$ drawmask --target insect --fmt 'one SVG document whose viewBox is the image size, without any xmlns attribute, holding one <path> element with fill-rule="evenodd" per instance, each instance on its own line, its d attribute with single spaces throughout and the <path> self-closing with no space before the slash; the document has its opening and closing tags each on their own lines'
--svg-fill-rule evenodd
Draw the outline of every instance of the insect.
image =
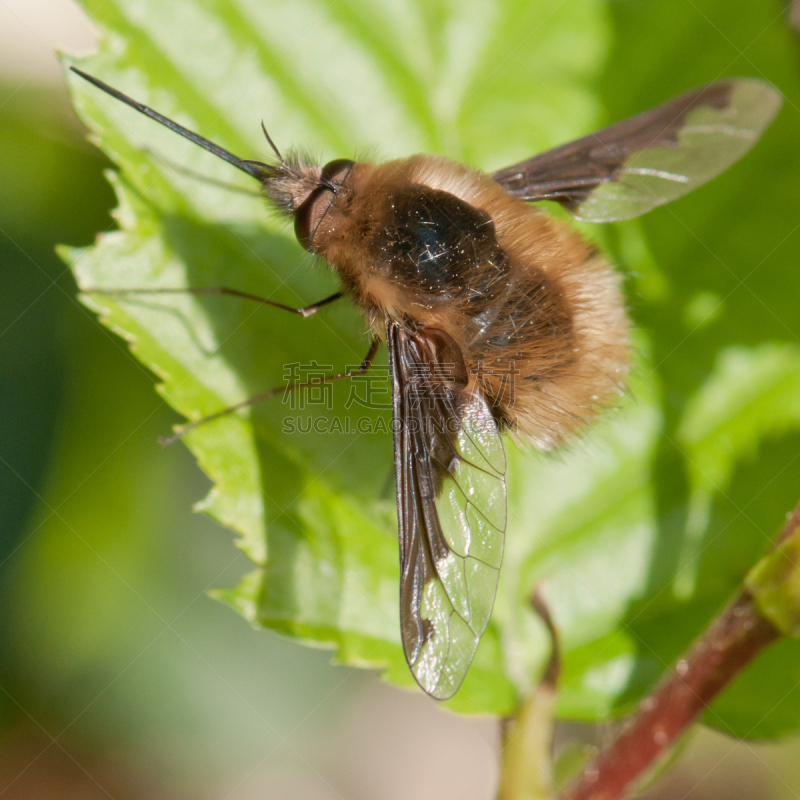
<svg viewBox="0 0 800 800">
<path fill-rule="evenodd" d="M 277 163 L 242 159 L 74 67 L 73 71 L 99 88 L 259 180 L 267 200 L 292 220 L 300 245 L 326 261 L 341 279 L 339 293 L 299 310 L 262 298 L 263 303 L 307 316 L 348 295 L 363 313 L 374 340 L 359 370 L 328 376 L 331 381 L 369 370 L 381 341 L 387 344 L 391 379 L 400 565 L 400 629 L 406 660 L 421 689 L 439 700 L 451 697 L 460 687 L 487 626 L 497 588 L 506 524 L 506 464 L 501 434 L 508 427 L 546 451 L 587 422 L 623 388 L 628 363 L 627 320 L 618 277 L 599 253 L 568 227 L 529 202 L 557 201 L 577 218 L 599 223 L 633 217 L 681 196 L 723 171 L 751 148 L 779 110 L 782 96 L 770 85 L 754 79 L 728 79 L 695 89 L 637 116 L 489 175 L 443 158 L 423 155 L 377 164 L 338 159 L 323 166 L 282 157 L 264 128 Z M 270 392 L 181 428 L 178 433 L 274 394 Z M 252 297 L 231 288 L 181 290 Z"/>
</svg>

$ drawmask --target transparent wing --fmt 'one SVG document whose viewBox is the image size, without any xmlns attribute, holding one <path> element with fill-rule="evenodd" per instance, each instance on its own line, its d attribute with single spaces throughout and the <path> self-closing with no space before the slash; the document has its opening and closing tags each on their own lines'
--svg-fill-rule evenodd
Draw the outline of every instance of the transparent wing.
<svg viewBox="0 0 800 800">
<path fill-rule="evenodd" d="M 400 600 L 402 641 L 407 662 L 419 685 L 430 695 L 441 700 L 451 697 L 462 683 L 488 623 L 498 583 L 506 522 L 505 456 L 499 430 L 483 397 L 467 393 L 463 379 L 442 378 L 442 332 L 410 332 L 392 323 L 386 329 L 393 383 L 396 473 L 401 575 Z M 443 364 L 463 376 L 463 364 Z M 461 358 L 449 348 L 447 358 Z"/>
<path fill-rule="evenodd" d="M 514 196 L 531 201 L 550 199 L 561 203 L 578 219 L 593 222 L 605 222 L 638 216 L 657 206 L 677 199 L 719 174 L 749 151 L 778 112 L 782 102 L 782 95 L 771 85 L 755 79 L 731 79 L 700 87 L 639 115 L 495 173 L 492 177 Z"/>
</svg>

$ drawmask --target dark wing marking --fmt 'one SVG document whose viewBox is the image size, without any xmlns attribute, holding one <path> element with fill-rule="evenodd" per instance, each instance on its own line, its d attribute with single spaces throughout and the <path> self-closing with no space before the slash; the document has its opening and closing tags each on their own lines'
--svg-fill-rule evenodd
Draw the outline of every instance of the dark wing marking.
<svg viewBox="0 0 800 800">
<path fill-rule="evenodd" d="M 413 332 L 394 323 L 387 324 L 387 341 L 393 386 L 393 416 L 401 578 L 400 593 L 401 634 L 406 661 L 422 689 L 437 699 L 448 699 L 458 690 L 467 672 L 489 620 L 499 577 L 506 523 L 505 456 L 499 430 L 482 395 L 468 393 L 466 372 L 458 346 L 443 332 L 429 329 Z"/>
<path fill-rule="evenodd" d="M 491 176 L 513 196 L 530 201 L 550 199 L 560 203 L 579 219 L 592 222 L 604 222 L 634 217 L 684 195 L 719 174 L 749 151 L 775 116 L 782 103 L 781 94 L 771 85 L 755 79 L 730 79 L 695 89 L 641 114 L 497 172 Z"/>
</svg>

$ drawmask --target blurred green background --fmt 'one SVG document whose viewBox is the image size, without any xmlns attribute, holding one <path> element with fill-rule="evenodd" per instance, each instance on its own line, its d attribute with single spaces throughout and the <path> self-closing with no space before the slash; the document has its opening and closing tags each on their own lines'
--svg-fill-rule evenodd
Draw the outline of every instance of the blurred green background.
<svg viewBox="0 0 800 800">
<path fill-rule="evenodd" d="M 491 720 L 464 719 L 440 710 L 425 698 L 381 685 L 372 675 L 328 664 L 329 656 L 253 630 L 233 612 L 205 596 L 209 587 L 233 585 L 249 567 L 226 531 L 189 509 L 209 488 L 184 447 L 162 450 L 155 441 L 176 420 L 153 390 L 153 378 L 75 298 L 75 282 L 54 252 L 55 244 L 85 245 L 112 226 L 113 198 L 102 172 L 111 165 L 90 146 L 70 109 L 53 49 L 92 49 L 93 28 L 68 0 L 0 0 L 0 519 L 0 635 L 0 796 L 11 798 L 258 798 L 491 798 L 496 774 L 497 727 Z M 675 772 L 653 797 L 702 798 L 792 798 L 800 796 L 797 744 L 740 744 L 706 731 L 695 737 Z M 626 97 L 627 75 L 605 74 L 604 95 L 612 118 L 633 103 L 644 109 L 648 42 L 637 37 L 638 26 L 656 28 L 652 15 L 661 15 L 665 48 L 697 10 L 691 3 L 649 4 L 641 0 L 613 1 L 617 41 L 640 55 L 643 71 Z M 775 31 L 791 28 L 792 8 L 776 6 Z M 702 46 L 678 56 L 703 61 Z M 710 37 L 726 14 L 707 20 Z M 726 65 L 707 65 L 710 78 Z M 769 202 L 768 186 L 755 202 Z M 668 241 L 653 246 L 667 252 Z"/>
</svg>

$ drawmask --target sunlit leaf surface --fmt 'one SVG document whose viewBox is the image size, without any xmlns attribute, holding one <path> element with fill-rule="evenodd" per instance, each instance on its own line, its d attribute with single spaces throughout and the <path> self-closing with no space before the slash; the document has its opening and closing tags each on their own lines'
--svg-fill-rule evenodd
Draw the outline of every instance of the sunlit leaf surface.
<svg viewBox="0 0 800 800">
<path fill-rule="evenodd" d="M 700 191 L 643 219 L 607 229 L 584 226 L 629 273 L 630 304 L 638 327 L 631 397 L 596 428 L 559 455 L 535 456 L 507 441 L 509 508 L 505 558 L 492 619 L 463 688 L 449 704 L 457 710 L 508 713 L 547 655 L 547 639 L 527 602 L 540 581 L 563 639 L 565 670 L 559 705 L 562 716 L 591 720 L 624 709 L 641 695 L 722 604 L 797 500 L 800 361 L 798 295 L 797 164 L 798 85 L 792 40 L 776 3 L 754 4 L 731 16 L 717 0 L 689 4 L 680 27 L 667 0 L 645 4 L 597 2 L 339 2 L 84 0 L 83 5 L 104 32 L 102 51 L 79 65 L 245 158 L 270 157 L 259 125 L 263 118 L 279 147 L 307 149 L 317 157 L 402 156 L 418 151 L 437 152 L 492 171 L 726 74 L 769 79 L 788 96 L 783 115 L 747 159 Z M 192 432 L 186 442 L 215 484 L 204 509 L 236 532 L 255 569 L 240 586 L 219 594 L 254 622 L 310 643 L 337 647 L 336 658 L 349 664 L 385 668 L 389 680 L 411 685 L 399 640 L 397 556 L 388 397 L 379 379 L 284 403 L 280 399 Z M 73 78 L 72 89 L 81 115 L 121 171 L 116 178 L 120 231 L 104 236 L 76 268 L 82 287 L 229 286 L 299 306 L 331 294 L 335 279 L 305 253 L 259 199 L 197 180 L 192 173 L 251 189 L 247 177 Z M 116 299 L 94 295 L 89 301 L 159 377 L 162 396 L 183 415 L 195 419 L 304 372 L 359 364 L 369 345 L 357 312 L 344 303 L 306 321 L 230 298 L 165 296 Z M 709 715 L 709 722 L 746 735 L 772 735 L 798 726 L 800 693 L 786 695 L 778 711 L 763 715 L 797 683 L 797 647 L 785 646 L 753 668 Z"/>
</svg>

